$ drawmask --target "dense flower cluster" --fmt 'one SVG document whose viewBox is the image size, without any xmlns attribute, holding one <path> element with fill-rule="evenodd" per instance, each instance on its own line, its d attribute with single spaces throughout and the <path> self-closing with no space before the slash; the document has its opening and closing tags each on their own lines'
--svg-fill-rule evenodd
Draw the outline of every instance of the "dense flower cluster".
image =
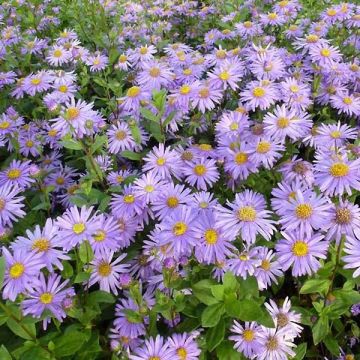
<svg viewBox="0 0 360 360">
<path fill-rule="evenodd" d="M 348 2 L 324 7 L 311 20 L 298 0 L 258 3 L 250 0 L 230 11 L 195 1 L 150 1 L 122 4 L 116 1 L 84 2 L 84 11 L 100 12 L 99 21 L 114 24 L 93 43 L 81 21 L 75 28 L 64 28 L 60 7 L 47 2 L 38 6 L 22 1 L 0 5 L 0 91 L 5 95 L 0 104 L 0 151 L 4 159 L 0 173 L 0 231 L 5 271 L 2 292 L 3 305 L 18 304 L 22 314 L 43 322 L 43 330 L 64 326 L 75 319 L 85 326 L 93 326 L 82 306 L 92 294 L 111 293 L 117 300 L 105 328 L 112 353 L 134 360 L 206 359 L 214 349 L 219 359 L 231 359 L 233 348 L 249 359 L 287 360 L 302 352 L 301 341 L 311 341 L 303 334 L 304 326 L 311 326 L 315 345 L 324 340 L 327 349 L 323 356 L 345 356 L 356 343 L 360 333 L 338 344 L 336 339 L 328 341 L 330 312 L 325 309 L 339 298 L 343 302 L 333 311 L 357 315 L 360 298 L 356 288 L 360 271 L 360 209 L 356 201 L 360 190 L 360 148 L 358 144 L 360 112 L 360 76 L 359 49 L 360 6 Z M 260 312 L 242 314 L 252 301 Z M 198 289 L 203 280 L 209 285 L 206 297 Z M 218 323 L 205 315 L 214 308 Z M 23 19 L 31 12 L 35 27 Z M 211 329 L 223 336 L 216 344 Z"/>
</svg>

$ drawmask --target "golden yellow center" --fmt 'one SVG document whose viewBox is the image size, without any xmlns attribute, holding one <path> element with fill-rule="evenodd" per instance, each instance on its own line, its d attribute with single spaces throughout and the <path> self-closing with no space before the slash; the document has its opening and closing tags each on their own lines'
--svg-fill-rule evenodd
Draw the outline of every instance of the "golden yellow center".
<svg viewBox="0 0 360 360">
<path fill-rule="evenodd" d="M 40 301 L 44 304 L 49 304 L 51 303 L 53 299 L 53 295 L 50 293 L 48 292 L 43 293 L 40 297 Z"/>
<path fill-rule="evenodd" d="M 239 126 L 238 123 L 234 122 L 232 124 L 231 122 L 230 129 L 230 130 L 234 131 L 238 130 Z"/>
<path fill-rule="evenodd" d="M 213 229 L 207 229 L 204 234 L 205 240 L 208 245 L 212 245 L 217 243 L 218 239 L 218 235 L 217 232 Z"/>
<path fill-rule="evenodd" d="M 132 98 L 138 96 L 140 92 L 140 87 L 136 86 L 132 86 L 134 87 L 129 88 L 127 92 L 127 96 Z"/>
<path fill-rule="evenodd" d="M 177 349 L 176 352 L 180 360 L 186 360 L 187 358 L 187 352 L 185 348 L 181 347 Z"/>
<path fill-rule="evenodd" d="M 256 151 L 259 153 L 263 154 L 269 152 L 271 148 L 271 144 L 269 142 L 265 141 L 260 141 L 257 146 Z"/>
<path fill-rule="evenodd" d="M 186 69 L 184 69 L 183 72 L 184 75 L 188 76 L 192 74 L 192 69 L 188 68 Z"/>
<path fill-rule="evenodd" d="M 229 72 L 225 71 L 221 72 L 218 76 L 221 80 L 225 81 L 229 80 L 230 76 Z"/>
<path fill-rule="evenodd" d="M 287 325 L 288 325 L 289 321 L 289 319 L 287 315 L 283 313 L 282 314 L 281 312 L 276 315 L 277 320 L 277 324 L 279 327 L 283 327 Z"/>
<path fill-rule="evenodd" d="M 255 334 L 253 330 L 249 329 L 245 329 L 242 334 L 243 339 L 247 342 L 250 342 L 254 340 L 255 336 Z"/>
<path fill-rule="evenodd" d="M 0 211 L 1 211 L 5 208 L 6 202 L 4 199 L 0 198 Z"/>
<path fill-rule="evenodd" d="M 238 214 L 237 214 L 240 221 L 249 222 L 253 222 L 256 218 L 256 211 L 253 207 L 249 206 L 244 206 L 238 210 Z"/>
<path fill-rule="evenodd" d="M 0 123 L 0 129 L 5 129 L 9 128 L 10 124 L 10 122 L 6 121 L 4 121 Z"/>
<path fill-rule="evenodd" d="M 194 173 L 199 176 L 203 176 L 207 171 L 206 167 L 204 165 L 200 164 L 196 165 L 195 165 L 194 169 Z"/>
<path fill-rule="evenodd" d="M 146 185 L 144 188 L 145 191 L 149 193 L 153 192 L 155 189 L 153 185 Z"/>
<path fill-rule="evenodd" d="M 76 234 L 80 234 L 84 232 L 86 228 L 84 223 L 75 223 L 72 228 L 73 232 Z"/>
<path fill-rule="evenodd" d="M 191 89 L 189 85 L 184 85 L 182 86 L 181 87 L 179 91 L 181 93 L 179 94 L 186 95 L 190 93 Z"/>
<path fill-rule="evenodd" d="M 50 242 L 48 239 L 44 238 L 39 238 L 34 241 L 32 245 L 32 250 L 36 250 L 40 252 L 45 252 L 49 250 L 50 246 Z"/>
<path fill-rule="evenodd" d="M 51 137 L 55 137 L 57 134 L 57 130 L 53 129 L 52 129 L 48 131 L 48 135 Z"/>
<path fill-rule="evenodd" d="M 63 93 L 67 93 L 66 92 L 68 89 L 69 88 L 65 85 L 60 85 L 58 88 L 59 91 Z"/>
<path fill-rule="evenodd" d="M 25 143 L 26 146 L 30 148 L 34 146 L 34 142 L 31 140 L 27 140 Z"/>
<path fill-rule="evenodd" d="M 320 52 L 322 56 L 327 57 L 329 57 L 331 55 L 331 51 L 327 48 L 323 48 Z"/>
<path fill-rule="evenodd" d="M 208 151 L 212 150 L 212 146 L 209 144 L 201 144 L 197 146 L 200 148 L 198 149 L 201 149 L 203 151 Z"/>
<path fill-rule="evenodd" d="M 187 226 L 184 222 L 176 222 L 174 226 L 173 227 L 173 234 L 177 236 L 181 236 L 182 235 L 186 232 L 188 227 Z"/>
<path fill-rule="evenodd" d="M 207 98 L 209 95 L 209 89 L 205 87 L 203 89 L 202 87 L 199 91 L 199 96 L 202 98 Z"/>
<path fill-rule="evenodd" d="M 124 179 L 123 176 L 119 175 L 117 176 L 116 177 L 116 182 L 119 183 L 123 182 Z"/>
<path fill-rule="evenodd" d="M 112 270 L 111 265 L 108 263 L 103 261 L 102 263 L 101 261 L 97 268 L 97 271 L 99 275 L 103 277 L 107 277 L 111 274 Z"/>
<path fill-rule="evenodd" d="M 267 340 L 266 344 L 266 348 L 271 351 L 277 350 L 278 348 L 278 344 L 279 346 L 277 338 L 274 336 L 270 336 Z"/>
<path fill-rule="evenodd" d="M 300 219 L 307 219 L 312 215 L 313 211 L 312 207 L 309 203 L 298 204 L 295 210 L 296 216 Z"/>
<path fill-rule="evenodd" d="M 56 49 L 53 53 L 53 56 L 58 58 L 62 56 L 62 51 L 60 49 Z"/>
<path fill-rule="evenodd" d="M 173 208 L 177 207 L 179 205 L 179 201 L 178 198 L 174 197 L 168 197 L 166 203 L 168 207 Z"/>
<path fill-rule="evenodd" d="M 124 203 L 129 204 L 130 204 L 134 203 L 135 199 L 135 196 L 132 194 L 128 194 L 123 197 Z"/>
<path fill-rule="evenodd" d="M 351 105 L 353 101 L 350 97 L 344 97 L 343 99 L 343 103 L 347 105 Z"/>
<path fill-rule="evenodd" d="M 306 243 L 303 241 L 299 240 L 295 242 L 292 247 L 292 251 L 294 255 L 300 257 L 305 256 L 307 255 L 309 251 L 307 243 Z"/>
<path fill-rule="evenodd" d="M 102 230 L 98 230 L 93 236 L 93 239 L 97 242 L 101 242 L 105 240 L 106 236 L 106 232 Z"/>
<path fill-rule="evenodd" d="M 116 139 L 122 141 L 120 140 L 124 140 L 127 136 L 127 135 L 126 131 L 120 130 L 118 131 L 117 131 L 115 135 Z"/>
<path fill-rule="evenodd" d="M 296 85 L 291 85 L 290 88 L 291 92 L 296 93 L 299 91 L 299 87 Z"/>
<path fill-rule="evenodd" d="M 163 157 L 158 157 L 156 161 L 157 165 L 162 166 L 166 163 L 166 159 Z"/>
<path fill-rule="evenodd" d="M 154 67 L 150 69 L 149 73 L 151 77 L 158 77 L 160 74 L 160 69 L 156 67 Z"/>
<path fill-rule="evenodd" d="M 217 50 L 216 53 L 216 57 L 220 59 L 222 59 L 226 58 L 226 51 L 221 49 L 222 50 Z"/>
<path fill-rule="evenodd" d="M 148 359 L 151 360 L 161 360 L 160 357 L 156 356 L 152 356 Z"/>
<path fill-rule="evenodd" d="M 330 174 L 335 177 L 342 177 L 348 175 L 349 171 L 350 170 L 348 165 L 344 163 L 338 162 L 339 163 L 334 163 L 330 168 Z"/>
<path fill-rule="evenodd" d="M 25 268 L 23 264 L 18 262 L 12 265 L 9 270 L 9 276 L 13 279 L 17 279 L 22 276 L 25 270 Z"/>
<path fill-rule="evenodd" d="M 240 152 L 235 155 L 235 160 L 236 164 L 240 165 L 246 163 L 248 159 L 248 155 L 247 154 L 243 152 Z"/>
<path fill-rule="evenodd" d="M 79 113 L 80 113 L 79 109 L 78 109 L 75 107 L 71 107 L 66 110 L 66 117 L 70 120 L 74 120 L 77 116 L 78 118 Z"/>
<path fill-rule="evenodd" d="M 263 88 L 259 87 L 255 87 L 252 92 L 255 97 L 260 98 L 258 97 L 263 97 L 265 94 L 265 90 Z"/>
<path fill-rule="evenodd" d="M 16 179 L 19 178 L 21 174 L 21 170 L 19 169 L 12 169 L 7 172 L 7 176 L 8 178 L 14 180 L 12 179 Z"/>
<path fill-rule="evenodd" d="M 336 208 L 335 222 L 342 225 L 347 224 L 348 224 L 351 222 L 352 216 L 351 211 L 347 208 L 338 208 L 337 210 Z"/>
<path fill-rule="evenodd" d="M 274 20 L 277 19 L 278 15 L 275 13 L 270 13 L 269 12 L 268 17 L 270 20 Z"/>
<path fill-rule="evenodd" d="M 283 129 L 287 127 L 288 127 L 290 122 L 288 118 L 283 117 L 279 117 L 281 118 L 278 118 L 277 123 L 277 127 L 281 129 Z"/>
<path fill-rule="evenodd" d="M 262 259 L 261 265 L 260 265 L 263 270 L 268 271 L 270 269 L 271 265 L 270 261 L 266 259 L 264 259 L 263 261 Z"/>
<path fill-rule="evenodd" d="M 327 15 L 330 16 L 334 16 L 338 13 L 337 12 L 335 9 L 331 8 L 327 10 Z"/>
<path fill-rule="evenodd" d="M 119 60 L 117 60 L 121 63 L 125 63 L 127 60 L 127 56 L 123 54 L 119 56 Z"/>
<path fill-rule="evenodd" d="M 318 37 L 318 36 L 314 34 L 310 34 L 312 35 L 308 35 L 306 38 L 306 41 L 309 43 L 313 43 L 317 42 L 319 38 Z"/>
<path fill-rule="evenodd" d="M 35 78 L 31 80 L 31 83 L 36 86 L 37 85 L 39 85 L 41 81 L 39 78 Z"/>
<path fill-rule="evenodd" d="M 148 52 L 148 48 L 146 47 L 141 47 L 140 50 L 140 54 L 142 55 L 146 55 Z"/>
</svg>

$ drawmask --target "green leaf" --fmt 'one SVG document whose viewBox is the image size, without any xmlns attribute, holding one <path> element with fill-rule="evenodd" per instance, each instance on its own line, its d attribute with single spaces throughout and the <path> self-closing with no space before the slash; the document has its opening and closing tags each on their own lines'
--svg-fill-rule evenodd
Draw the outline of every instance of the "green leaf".
<svg viewBox="0 0 360 360">
<path fill-rule="evenodd" d="M 326 336 L 323 341 L 327 349 L 329 350 L 331 354 L 337 357 L 338 355 L 339 357 L 340 350 L 338 342 L 332 337 L 330 336 Z"/>
<path fill-rule="evenodd" d="M 224 319 L 221 319 L 216 326 L 209 329 L 206 334 L 206 344 L 207 348 L 210 352 L 212 351 L 223 341 L 225 333 L 225 324 Z"/>
<path fill-rule="evenodd" d="M 304 284 L 300 290 L 300 294 L 320 293 L 325 293 L 327 292 L 330 285 L 330 280 L 326 279 L 308 279 Z"/>
<path fill-rule="evenodd" d="M 86 281 L 89 280 L 90 276 L 90 273 L 86 272 L 81 272 L 77 274 L 74 280 L 74 283 L 81 283 Z"/>
<path fill-rule="evenodd" d="M 132 323 L 142 323 L 143 321 L 143 316 L 136 311 L 127 309 L 125 309 L 124 312 L 126 315 L 127 322 L 128 321 Z"/>
<path fill-rule="evenodd" d="M 130 126 L 131 133 L 136 143 L 139 144 L 141 143 L 141 135 L 140 130 L 138 126 L 135 121 L 131 124 L 129 124 Z"/>
<path fill-rule="evenodd" d="M 203 312 L 201 317 L 202 325 L 202 326 L 207 327 L 213 327 L 217 325 L 224 311 L 224 307 L 223 303 L 218 303 L 208 306 Z"/>
<path fill-rule="evenodd" d="M 148 120 L 158 123 L 159 121 L 158 117 L 150 110 L 142 107 L 141 109 L 140 107 L 140 113 Z"/>
<path fill-rule="evenodd" d="M 293 360 L 301 360 L 305 357 L 307 349 L 307 343 L 303 343 L 299 345 L 298 345 L 296 349 L 296 354 Z"/>
<path fill-rule="evenodd" d="M 216 352 L 218 360 L 241 360 L 246 359 L 242 354 L 236 351 L 233 347 L 233 343 L 229 340 L 225 340 L 216 348 Z"/>
<path fill-rule="evenodd" d="M 42 348 L 38 346 L 34 346 L 22 353 L 21 357 L 20 355 L 20 360 L 35 360 L 33 359 L 40 360 L 46 360 L 51 359 L 51 357 L 50 353 L 43 348 Z"/>
<path fill-rule="evenodd" d="M 54 352 L 56 357 L 63 357 L 72 355 L 76 353 L 82 346 L 87 340 L 87 336 L 83 332 L 77 331 L 69 331 L 63 335 L 58 338 L 54 340 L 55 348 Z"/>
<path fill-rule="evenodd" d="M 226 272 L 223 278 L 223 283 L 225 290 L 226 293 L 228 293 L 236 291 L 239 286 L 238 282 L 235 276 L 232 272 Z"/>
<path fill-rule="evenodd" d="M 2 288 L 3 284 L 4 276 L 6 267 L 6 263 L 5 258 L 6 257 L 2 256 L 0 258 L 0 289 Z"/>
<path fill-rule="evenodd" d="M 95 153 L 98 149 L 102 147 L 107 141 L 107 136 L 105 135 L 97 135 L 95 139 L 95 141 L 91 146 L 91 154 Z"/>
<path fill-rule="evenodd" d="M 255 278 L 256 277 L 251 276 L 246 279 L 240 278 L 238 281 L 240 285 L 240 297 L 243 298 L 248 297 L 246 298 L 258 297 L 259 295 L 258 284 Z"/>
<path fill-rule="evenodd" d="M 120 153 L 121 156 L 128 159 L 136 161 L 137 160 L 141 160 L 143 156 L 142 154 L 133 152 L 134 151 L 125 150 Z"/>
<path fill-rule="evenodd" d="M 166 90 L 162 90 L 158 91 L 153 91 L 152 95 L 153 99 L 153 103 L 159 112 L 163 111 L 164 107 L 165 107 L 166 97 L 167 93 Z"/>
<path fill-rule="evenodd" d="M 163 129 L 164 128 L 171 122 L 174 117 L 176 113 L 176 111 L 172 111 L 166 118 L 163 122 L 162 127 L 163 125 Z"/>
<path fill-rule="evenodd" d="M 75 150 L 82 150 L 82 146 L 80 142 L 73 139 L 64 139 L 60 141 L 60 143 L 61 145 L 68 149 Z"/>
<path fill-rule="evenodd" d="M 89 302 L 100 303 L 106 303 L 111 304 L 115 303 L 115 297 L 110 293 L 104 291 L 98 290 L 99 291 L 95 291 L 89 294 L 88 299 Z"/>
<path fill-rule="evenodd" d="M 4 345 L 1 345 L 0 350 L 0 359 L 3 360 L 12 360 L 12 357 Z"/>
<path fill-rule="evenodd" d="M 211 291 L 213 295 L 217 300 L 222 301 L 224 297 L 224 293 L 225 287 L 222 285 L 215 285 L 211 286 Z"/>
<path fill-rule="evenodd" d="M 37 337 L 36 336 L 36 331 L 35 324 L 22 324 L 18 322 L 14 319 L 12 318 L 8 318 L 7 322 L 6 322 L 9 329 L 16 335 L 24 339 L 28 340 L 32 340 Z"/>
<path fill-rule="evenodd" d="M 200 300 L 203 304 L 210 305 L 218 303 L 218 301 L 213 295 L 211 291 L 211 286 L 215 284 L 217 284 L 213 281 L 208 279 L 205 279 L 198 282 L 193 285 L 193 292 L 196 298 Z"/>
<path fill-rule="evenodd" d="M 89 263 L 94 257 L 94 253 L 92 248 L 89 242 L 87 240 L 82 243 L 81 244 L 79 250 L 79 256 L 82 262 L 85 264 Z"/>
<path fill-rule="evenodd" d="M 73 269 L 71 265 L 68 261 L 63 261 L 62 266 L 63 264 L 63 269 L 61 273 L 62 277 L 66 279 L 68 279 L 72 277 L 73 275 Z"/>
<path fill-rule="evenodd" d="M 319 344 L 328 334 L 330 330 L 328 318 L 327 316 L 320 316 L 318 320 L 315 324 L 312 329 L 313 336 L 313 340 L 315 345 Z"/>
</svg>

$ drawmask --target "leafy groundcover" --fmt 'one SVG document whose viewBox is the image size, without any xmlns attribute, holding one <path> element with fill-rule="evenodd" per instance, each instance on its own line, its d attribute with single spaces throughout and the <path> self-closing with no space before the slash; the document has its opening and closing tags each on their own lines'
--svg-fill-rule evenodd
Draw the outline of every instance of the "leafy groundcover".
<svg viewBox="0 0 360 360">
<path fill-rule="evenodd" d="M 351 2 L 303 0 L 235 0 L 229 1 L 137 0 L 19 0 L 0 3 L 0 360 L 110 359 L 151 360 L 213 360 L 360 359 L 359 328 L 360 300 L 360 211 L 359 207 L 360 171 L 359 121 L 360 117 L 360 6 Z"/>
</svg>

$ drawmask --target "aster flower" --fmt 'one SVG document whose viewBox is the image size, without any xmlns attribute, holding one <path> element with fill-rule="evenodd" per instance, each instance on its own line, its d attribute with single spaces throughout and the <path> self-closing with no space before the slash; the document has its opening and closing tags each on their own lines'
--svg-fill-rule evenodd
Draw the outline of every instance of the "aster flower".
<svg viewBox="0 0 360 360">
<path fill-rule="evenodd" d="M 338 62 L 342 59 L 340 53 L 337 48 L 332 46 L 319 44 L 315 44 L 309 48 L 309 52 L 310 56 L 312 59 L 312 61 L 316 62 L 321 66 L 331 66 L 334 62 Z"/>
<path fill-rule="evenodd" d="M 270 219 L 271 213 L 270 211 L 266 210 L 266 204 L 263 196 L 250 190 L 245 190 L 244 192 L 236 194 L 234 203 L 227 201 L 227 205 L 230 209 L 219 206 L 216 207 L 216 216 L 220 226 L 222 226 L 225 234 L 227 236 L 231 239 L 235 239 L 236 235 L 240 234 L 243 240 L 249 244 L 254 243 L 257 235 L 259 234 L 263 236 L 266 240 L 270 240 L 271 236 L 275 230 L 274 221 Z"/>
<path fill-rule="evenodd" d="M 75 292 L 73 288 L 65 288 L 69 281 L 68 279 L 61 283 L 61 277 L 53 273 L 49 275 L 48 280 L 46 280 L 44 275 L 40 272 L 40 277 L 34 283 L 34 288 L 21 303 L 22 310 L 24 315 L 32 315 L 33 317 L 40 318 L 46 309 L 61 323 L 66 316 L 64 309 L 63 303 L 66 298 L 75 296 Z M 49 317 L 45 317 L 43 320 L 43 327 L 46 331 L 47 324 L 51 321 Z"/>
<path fill-rule="evenodd" d="M 112 292 L 113 294 L 118 295 L 118 289 L 120 288 L 119 281 L 119 277 L 120 273 L 126 273 L 129 266 L 129 264 L 119 264 L 126 256 L 126 254 L 123 254 L 117 257 L 115 261 L 112 261 L 114 253 L 110 251 L 99 251 L 99 253 L 95 254 L 95 257 L 90 263 L 91 274 L 88 283 L 89 288 L 96 283 L 99 283 L 100 290 L 108 292 Z"/>
<path fill-rule="evenodd" d="M 37 277 L 40 271 L 45 265 L 42 259 L 42 254 L 34 252 L 22 251 L 23 250 L 16 251 L 13 255 L 3 246 L 2 251 L 5 258 L 6 266 L 2 294 L 3 299 L 7 299 L 14 301 L 19 294 L 31 291 L 35 285 L 34 281 Z"/>
<path fill-rule="evenodd" d="M 151 337 L 149 340 L 145 340 L 145 345 L 141 348 L 136 350 L 136 355 L 130 355 L 130 360 L 147 360 L 151 359 L 162 360 L 169 360 L 174 359 L 176 352 L 171 348 L 169 348 L 168 342 L 165 342 L 163 338 L 158 334 L 155 339 Z"/>
<path fill-rule="evenodd" d="M 211 83 L 207 84 L 208 83 L 200 83 L 197 87 L 194 95 L 192 101 L 192 105 L 195 109 L 196 107 L 201 111 L 199 112 L 205 113 L 206 111 L 210 111 L 214 109 L 216 104 L 220 103 L 223 96 L 223 92 L 213 87 Z"/>
<path fill-rule="evenodd" d="M 237 83 L 241 80 L 243 73 L 243 65 L 238 61 L 226 60 L 218 67 L 213 70 L 213 72 L 208 72 L 208 76 L 210 84 L 215 88 L 226 90 L 229 86 L 232 90 L 236 90 L 238 87 Z"/>
<path fill-rule="evenodd" d="M 61 249 L 62 245 L 62 239 L 58 235 L 58 227 L 55 226 L 52 219 L 47 219 L 44 227 L 42 230 L 39 225 L 36 225 L 34 231 L 26 230 L 27 237 L 20 236 L 10 245 L 14 252 L 22 250 L 29 252 L 33 251 L 41 254 L 42 255 L 41 259 L 49 271 L 53 272 L 53 264 L 62 271 L 63 267 L 61 260 L 70 260 L 69 256 L 65 255 L 63 250 Z"/>
<path fill-rule="evenodd" d="M 324 236 L 320 234 L 310 235 L 305 235 L 297 230 L 292 232 L 282 232 L 284 238 L 278 241 L 275 247 L 277 253 L 278 259 L 282 266 L 284 271 L 285 271 L 292 266 L 292 275 L 295 276 L 310 275 L 314 273 L 319 269 L 320 265 L 319 259 L 326 259 L 327 255 L 328 242 L 323 241 Z M 290 229 L 286 230 L 290 231 Z"/>
<path fill-rule="evenodd" d="M 316 141 L 316 145 L 325 148 L 330 149 L 335 148 L 339 148 L 345 145 L 349 140 L 353 140 L 357 138 L 357 130 L 351 127 L 346 124 L 341 124 L 340 121 L 336 124 L 322 124 L 316 128 L 316 134 L 317 132 Z"/>
<path fill-rule="evenodd" d="M 26 198 L 22 196 L 16 196 L 22 191 L 18 187 L 10 184 L 5 184 L 0 187 L 0 226 L 11 226 L 13 222 L 17 222 L 19 217 L 20 218 L 24 217 L 26 214 L 22 209 L 25 205 L 21 202 Z"/>
<path fill-rule="evenodd" d="M 104 55 L 99 53 L 95 53 L 94 55 L 91 55 L 87 57 L 86 62 L 87 65 L 90 66 L 90 71 L 93 72 L 97 72 L 102 70 L 105 69 L 109 61 L 108 57 Z"/>
<path fill-rule="evenodd" d="M 23 84 L 25 92 L 32 96 L 39 92 L 43 92 L 50 89 L 52 80 L 48 72 L 44 71 L 41 71 L 35 74 L 32 74 L 26 77 Z"/>
<path fill-rule="evenodd" d="M 359 276 L 360 274 L 360 240 L 354 237 L 348 236 L 346 236 L 346 238 L 344 246 L 344 251 L 346 255 L 342 257 L 343 262 L 344 260 L 345 266 L 344 264 L 344 269 L 356 269 L 353 274 L 354 278 Z"/>
<path fill-rule="evenodd" d="M 273 167 L 274 163 L 282 156 L 281 152 L 285 150 L 285 147 L 282 145 L 275 139 L 265 137 L 261 137 L 255 142 L 254 146 L 254 150 L 251 151 L 249 158 L 249 160 L 253 162 L 256 166 L 262 164 L 265 168 L 269 169 Z"/>
<path fill-rule="evenodd" d="M 290 182 L 295 181 L 293 180 L 298 180 L 302 183 L 307 187 L 311 187 L 314 181 L 313 168 L 312 164 L 308 162 L 301 159 L 297 159 L 294 155 L 291 160 L 284 163 L 282 165 L 279 169 L 279 172 L 281 172 L 285 181 Z"/>
<path fill-rule="evenodd" d="M 242 277 L 243 279 L 247 279 L 248 275 L 249 276 L 255 275 L 254 274 L 256 267 L 260 265 L 260 261 L 257 256 L 258 249 L 254 248 L 249 250 L 245 250 L 239 254 L 230 258 L 225 261 L 225 269 L 232 272 L 234 275 Z"/>
<path fill-rule="evenodd" d="M 235 342 L 234 347 L 237 351 L 243 354 L 247 357 L 251 359 L 256 357 L 258 350 L 259 345 L 258 340 L 258 334 L 261 328 L 254 322 L 245 322 L 244 327 L 238 322 L 235 319 L 232 326 L 230 330 L 234 335 L 230 335 L 229 339 Z"/>
<path fill-rule="evenodd" d="M 217 200 L 212 193 L 203 191 L 193 194 L 193 198 L 190 204 L 188 204 L 199 211 L 199 213 L 204 212 L 211 211 L 215 210 L 216 205 L 218 205 L 218 201 Z"/>
<path fill-rule="evenodd" d="M 143 212 L 145 205 L 144 199 L 142 199 L 138 196 L 135 195 L 135 188 L 131 185 L 124 187 L 123 195 L 114 194 L 112 198 L 110 205 L 113 213 L 119 215 L 117 216 L 122 216 L 126 214 L 132 216 L 139 215 Z"/>
<path fill-rule="evenodd" d="M 208 186 L 212 186 L 219 178 L 219 174 L 216 166 L 216 162 L 211 159 L 207 159 L 201 158 L 192 162 L 187 162 L 183 168 L 183 172 L 186 177 L 186 181 L 191 185 L 195 187 L 200 190 L 206 190 Z"/>
<path fill-rule="evenodd" d="M 135 112 L 135 113 L 139 111 L 141 102 L 145 102 L 150 99 L 151 96 L 149 91 L 142 87 L 138 86 L 132 86 L 127 90 L 126 95 L 118 100 L 120 106 L 123 110 L 131 112 Z"/>
<path fill-rule="evenodd" d="M 198 334 L 195 333 L 191 334 L 184 333 L 180 334 L 174 334 L 168 339 L 169 349 L 175 350 L 175 360 L 198 360 L 200 355 L 201 351 L 196 342 L 195 339 Z"/>
<path fill-rule="evenodd" d="M 173 79 L 174 75 L 168 66 L 164 63 L 154 60 L 150 60 L 152 61 L 142 63 L 142 69 L 137 76 L 137 83 L 145 89 L 154 90 L 160 90 L 161 87 L 166 87 Z"/>
<path fill-rule="evenodd" d="M 330 97 L 330 102 L 332 106 L 336 109 L 338 109 L 338 113 L 345 113 L 350 116 L 359 116 L 360 112 L 360 99 L 352 94 L 347 93 L 349 92 L 346 92 L 342 93 L 336 94 Z"/>
<path fill-rule="evenodd" d="M 28 188 L 31 184 L 31 183 L 35 182 L 35 179 L 31 178 L 30 173 L 30 167 L 31 161 L 26 161 L 22 162 L 18 160 L 13 160 L 9 165 L 7 169 L 1 172 L 0 173 L 0 186 L 8 185 L 12 185 L 17 187 L 22 190 Z"/>
<path fill-rule="evenodd" d="M 71 52 L 61 45 L 55 45 L 49 50 L 47 58 L 45 59 L 53 66 L 61 66 L 69 62 L 71 58 Z"/>
<path fill-rule="evenodd" d="M 81 207 L 80 211 L 75 205 L 65 211 L 65 213 L 57 218 L 55 224 L 59 229 L 58 235 L 62 240 L 64 250 L 69 250 L 87 240 L 91 238 L 93 234 L 95 234 L 99 227 L 99 220 L 96 216 L 92 215 L 93 207 L 86 208 L 85 206 Z"/>
<path fill-rule="evenodd" d="M 146 204 L 153 203 L 162 193 L 166 183 L 159 177 L 154 175 L 154 174 L 150 172 L 143 175 L 138 179 L 134 183 L 134 191 L 135 195 L 145 202 Z"/>
<path fill-rule="evenodd" d="M 108 140 L 108 144 L 109 152 L 113 154 L 117 154 L 121 151 L 128 150 L 132 150 L 135 148 L 136 144 L 129 127 L 127 123 L 123 122 L 118 122 L 115 124 L 113 124 L 107 132 Z"/>
</svg>

